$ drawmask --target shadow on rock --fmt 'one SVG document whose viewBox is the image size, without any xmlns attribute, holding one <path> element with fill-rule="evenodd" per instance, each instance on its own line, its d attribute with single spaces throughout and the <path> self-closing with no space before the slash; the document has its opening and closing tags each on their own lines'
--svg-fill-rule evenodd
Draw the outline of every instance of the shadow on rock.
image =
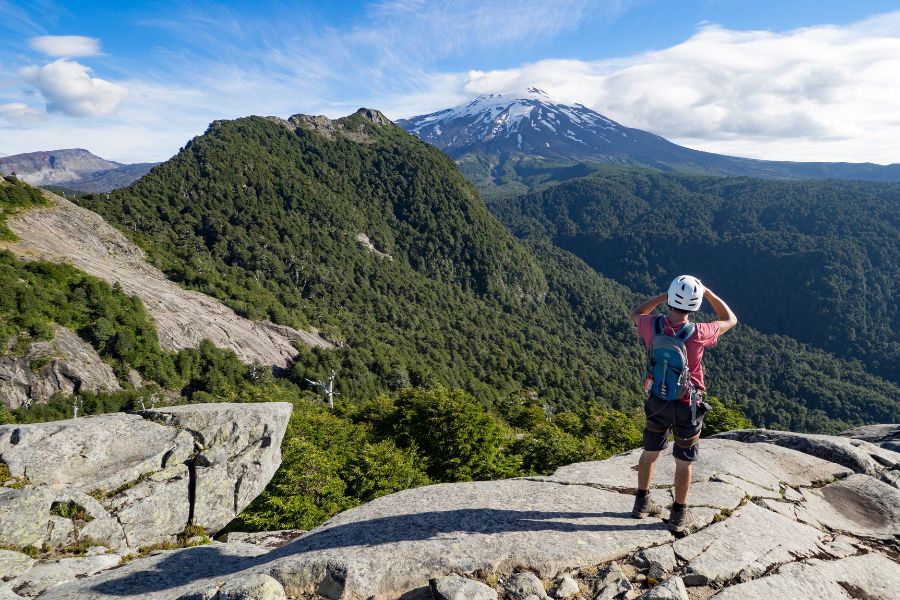
<svg viewBox="0 0 900 600">
<path fill-rule="evenodd" d="M 201 547 L 170 553 L 144 569 L 97 583 L 91 590 L 108 595 L 133 596 L 166 590 L 209 578 L 222 578 L 244 570 L 263 566 L 283 558 L 296 557 L 318 552 L 328 553 L 321 558 L 325 561 L 334 556 L 326 551 L 355 547 L 368 547 L 443 538 L 453 534 L 469 534 L 488 535 L 521 532 L 550 532 L 577 533 L 634 530 L 660 530 L 665 528 L 660 520 L 636 521 L 626 512 L 557 512 L 486 509 L 461 509 L 389 516 L 348 523 L 326 524 L 283 547 L 258 556 L 240 556 L 227 553 L 227 545 Z M 607 519 L 609 523 L 597 523 L 597 519 Z M 588 518 L 590 523 L 577 523 Z"/>
</svg>

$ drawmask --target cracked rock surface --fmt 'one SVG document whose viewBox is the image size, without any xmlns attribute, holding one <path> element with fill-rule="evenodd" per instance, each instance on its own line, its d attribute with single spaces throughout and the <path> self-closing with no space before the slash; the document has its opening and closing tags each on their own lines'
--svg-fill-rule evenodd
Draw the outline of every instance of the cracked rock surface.
<svg viewBox="0 0 900 600">
<path fill-rule="evenodd" d="M 141 413 L 145 418 L 172 428 L 188 431 L 195 439 L 198 451 L 193 461 L 194 489 L 193 523 L 203 527 L 209 532 L 219 531 L 239 514 L 265 487 L 274 475 L 281 462 L 281 445 L 292 408 L 289 403 L 243 404 L 215 403 L 215 404 L 176 406 L 145 411 Z"/>
<path fill-rule="evenodd" d="M 266 485 L 282 461 L 280 447 L 291 413 L 290 403 L 189 405 L 155 410 L 140 414 L 112 414 L 38 424 L 0 426 L 0 459 L 21 485 L 21 489 L 0 488 L 0 545 L 16 547 L 35 546 L 64 547 L 87 539 L 111 549 L 173 542 L 189 523 L 204 527 L 212 535 L 236 516 Z M 74 517 L 59 514 L 59 505 L 74 506 Z"/>
<path fill-rule="evenodd" d="M 754 443 L 761 442 L 790 448 L 846 467 L 857 473 L 861 473 L 876 477 L 886 470 L 890 470 L 900 464 L 900 454 L 864 440 L 856 438 L 755 429 L 756 430 L 739 430 L 722 433 L 714 437 Z M 867 432 L 849 430 L 857 435 L 866 435 Z"/>
<path fill-rule="evenodd" d="M 776 574 L 756 580 L 729 587 L 714 596 L 715 600 L 735 600 L 785 598 L 803 598 L 828 600 L 835 599 L 845 600 L 849 598 L 868 600 L 888 600 L 896 597 L 900 583 L 900 568 L 897 563 L 880 554 L 874 553 L 833 561 L 813 560 L 785 565 Z"/>
<path fill-rule="evenodd" d="M 607 460 L 566 466 L 550 477 L 435 485 L 396 493 L 344 512 L 286 545 L 272 550 L 236 543 L 162 552 L 101 574 L 50 589 L 40 597 L 48 600 L 134 598 L 150 600 L 211 597 L 223 586 L 258 573 L 270 576 L 283 587 L 287 596 L 301 600 L 373 598 L 383 600 L 427 594 L 431 583 L 452 574 L 480 581 L 502 595 L 513 573 L 532 582 L 528 597 L 541 598 L 556 590 L 552 581 L 567 576 L 577 581 L 582 599 L 612 588 L 612 597 L 682 597 L 683 582 L 690 598 L 797 599 L 841 598 L 894 599 L 900 586 L 900 568 L 895 541 L 898 523 L 896 489 L 872 477 L 800 451 L 768 443 L 709 438 L 693 473 L 692 510 L 709 512 L 714 518 L 701 521 L 699 528 L 676 540 L 658 517 L 638 520 L 629 517 L 639 451 L 630 451 Z M 675 465 L 669 453 L 657 463 L 654 496 L 665 505 Z"/>
</svg>

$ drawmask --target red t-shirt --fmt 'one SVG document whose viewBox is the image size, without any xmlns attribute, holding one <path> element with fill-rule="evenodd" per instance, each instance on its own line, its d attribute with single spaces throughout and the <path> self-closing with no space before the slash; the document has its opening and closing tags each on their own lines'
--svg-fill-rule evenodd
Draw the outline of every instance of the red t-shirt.
<svg viewBox="0 0 900 600">
<path fill-rule="evenodd" d="M 693 335 L 685 342 L 691 379 L 695 387 L 701 390 L 705 390 L 702 360 L 705 348 L 716 345 L 720 331 L 717 323 L 696 323 L 696 329 Z M 654 321 L 658 315 L 641 316 L 638 322 L 638 334 L 643 340 L 648 350 L 654 336 Z M 675 335 L 685 324 L 678 324 L 677 329 L 672 327 L 666 317 L 664 321 L 664 332 L 668 335 Z M 681 401 L 689 402 L 688 398 Z"/>
</svg>

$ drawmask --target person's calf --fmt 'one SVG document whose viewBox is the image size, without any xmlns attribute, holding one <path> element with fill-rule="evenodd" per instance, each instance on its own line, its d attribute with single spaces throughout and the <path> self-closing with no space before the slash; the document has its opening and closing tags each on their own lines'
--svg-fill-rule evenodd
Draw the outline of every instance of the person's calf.
<svg viewBox="0 0 900 600">
<path fill-rule="evenodd" d="M 676 468 L 675 471 L 675 481 L 674 498 L 676 503 L 686 505 L 691 483 L 692 471 L 692 463 L 684 460 L 675 459 Z"/>
<path fill-rule="evenodd" d="M 660 453 L 659 451 L 652 451 L 644 450 L 640 457 L 638 465 L 638 490 L 649 490 L 652 479 L 655 463 Z"/>
</svg>

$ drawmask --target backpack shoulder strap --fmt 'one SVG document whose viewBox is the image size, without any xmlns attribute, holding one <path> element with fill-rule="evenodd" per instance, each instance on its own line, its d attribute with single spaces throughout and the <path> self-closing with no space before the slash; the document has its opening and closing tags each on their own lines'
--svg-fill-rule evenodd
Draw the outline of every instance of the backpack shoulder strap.
<svg viewBox="0 0 900 600">
<path fill-rule="evenodd" d="M 657 316 L 654 320 L 654 329 L 655 335 L 664 335 L 664 316 Z"/>
<path fill-rule="evenodd" d="M 678 333 L 676 337 L 678 337 L 682 342 L 686 342 L 696 331 L 696 324 L 692 322 L 688 321 L 682 328 Z"/>
</svg>

